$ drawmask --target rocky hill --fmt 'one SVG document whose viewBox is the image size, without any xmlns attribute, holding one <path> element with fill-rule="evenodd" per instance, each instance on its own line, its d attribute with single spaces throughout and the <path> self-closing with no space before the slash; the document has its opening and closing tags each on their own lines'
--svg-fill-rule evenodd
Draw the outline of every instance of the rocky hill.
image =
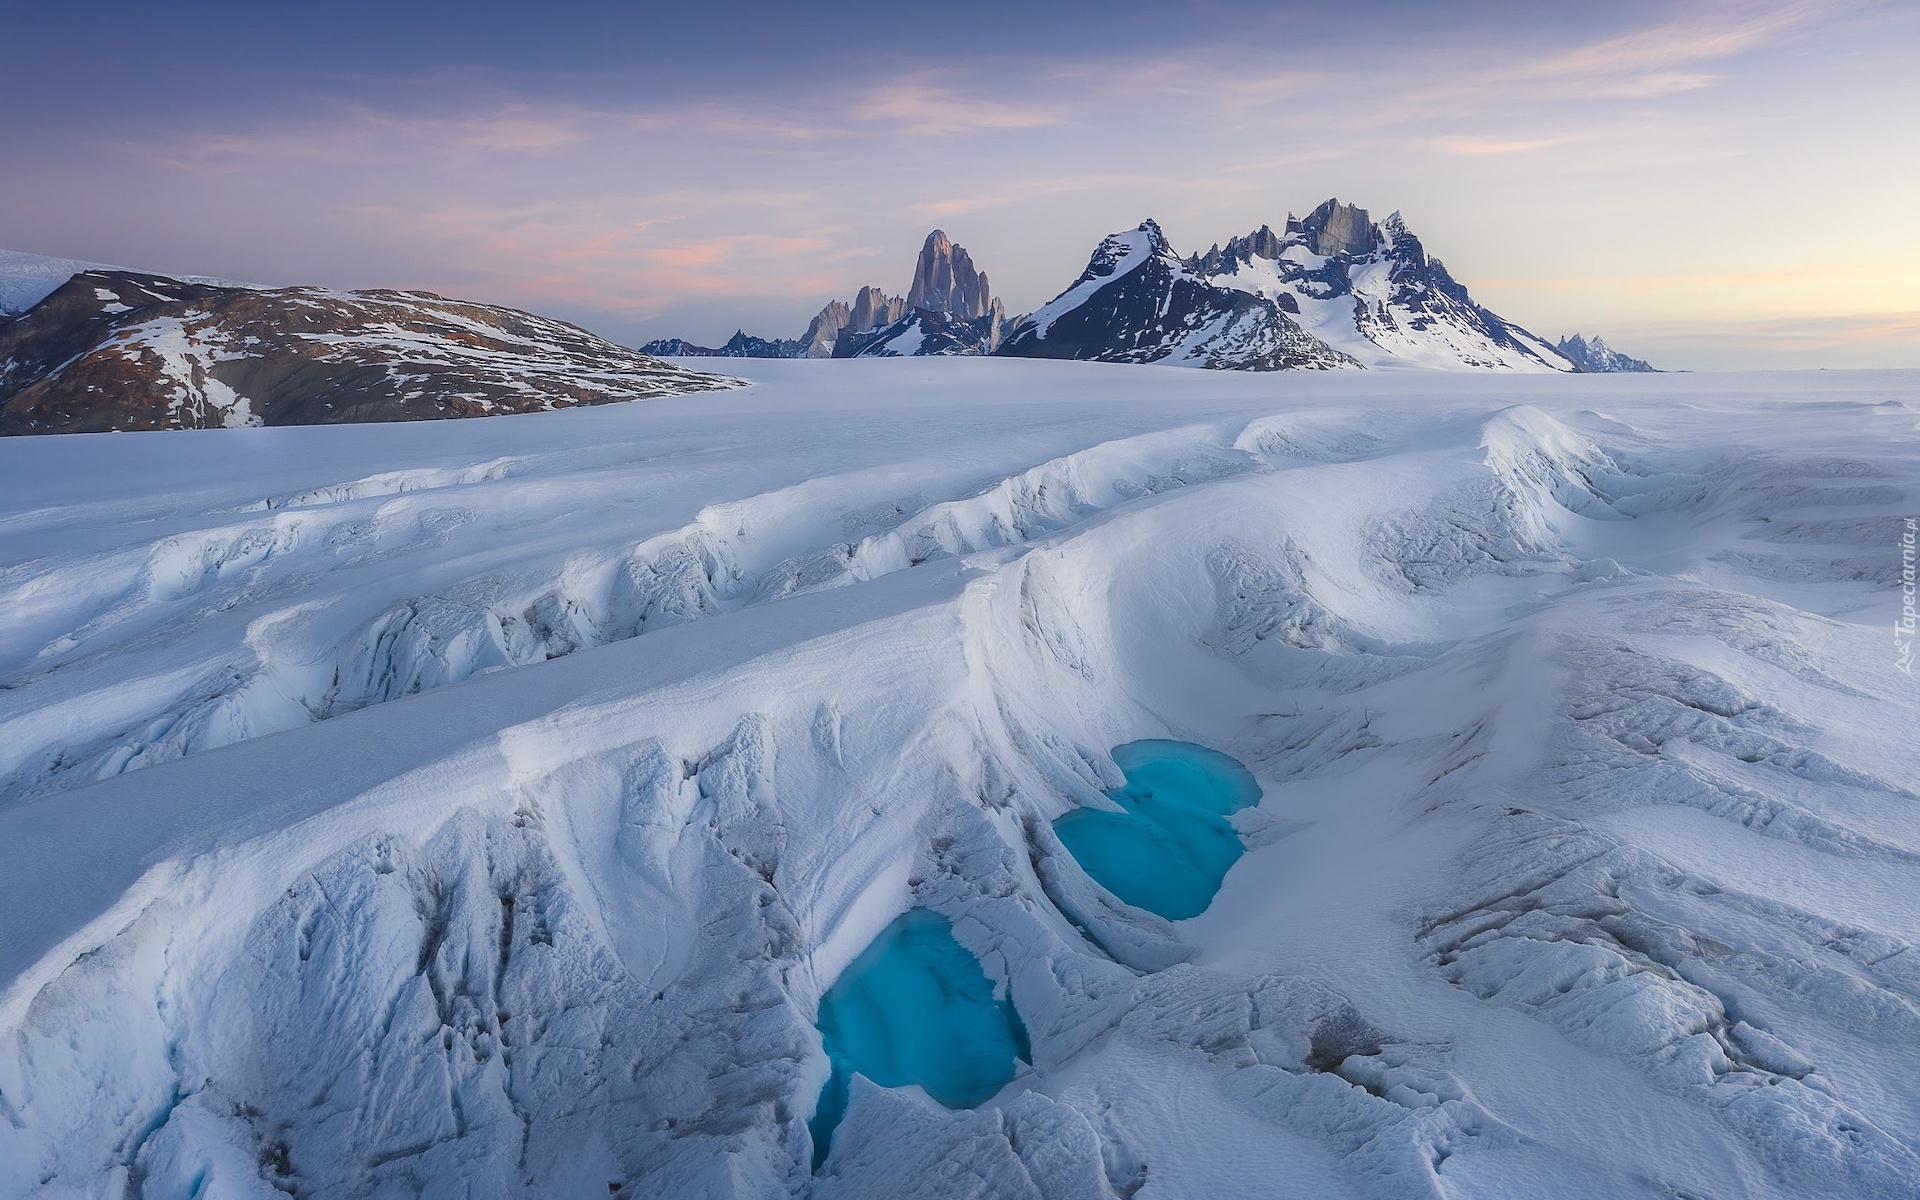
<svg viewBox="0 0 1920 1200">
<path fill-rule="evenodd" d="M 409 291 L 344 292 L 315 288 L 265 289 L 114 270 L 81 271 L 17 317 L 0 324 L 0 434 L 140 430 L 397 421 L 493 415 L 642 399 L 739 386 L 738 380 L 681 368 L 606 341 L 576 326 L 518 311 Z"/>
</svg>

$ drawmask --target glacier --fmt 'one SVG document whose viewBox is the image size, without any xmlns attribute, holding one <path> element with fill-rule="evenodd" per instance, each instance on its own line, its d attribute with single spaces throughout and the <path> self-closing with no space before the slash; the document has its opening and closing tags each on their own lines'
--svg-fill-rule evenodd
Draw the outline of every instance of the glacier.
<svg viewBox="0 0 1920 1200">
<path fill-rule="evenodd" d="M 77 435 L 0 441 L 0 1196 L 747 1197 L 1916 1197 L 1920 1192 L 1920 696 L 1896 646 L 1920 483 L 1920 373 L 1552 375 L 1381 372 L 1265 374 L 989 357 L 729 362 L 753 386 L 723 393 L 456 422 Z M 819 1027 L 823 998 L 906 912 L 939 919 L 1028 1041 L 992 1095 L 950 1108 L 923 1087 L 848 1075 L 845 1111 L 816 1170 L 811 1123 L 834 1069 Z M 1113 748 L 1161 740 L 1212 747 L 1247 767 L 1260 795 L 1231 819 L 1242 848 L 1204 913 L 1174 921 L 1128 903 L 1077 864 L 1053 824 L 1128 784 Z"/>
</svg>

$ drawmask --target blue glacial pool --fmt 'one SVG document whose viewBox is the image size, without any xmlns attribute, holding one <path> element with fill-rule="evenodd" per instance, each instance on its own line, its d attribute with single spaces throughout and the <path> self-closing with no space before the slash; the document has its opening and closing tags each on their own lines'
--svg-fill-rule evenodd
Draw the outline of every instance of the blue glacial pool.
<svg viewBox="0 0 1920 1200">
<path fill-rule="evenodd" d="M 814 1143 L 814 1167 L 825 1161 L 832 1135 L 848 1107 L 850 1079 L 855 1072 L 884 1087 L 919 1085 L 935 1100 L 950 1108 L 973 1107 L 992 1097 L 1015 1075 L 1015 1060 L 1032 1061 L 1027 1033 L 1011 1003 L 995 999 L 993 986 L 976 958 L 957 941 L 945 916 L 917 907 L 895 919 L 849 966 L 821 1000 L 818 1023 L 833 1070 L 809 1127 Z"/>
<path fill-rule="evenodd" d="M 1090 877 L 1125 902 L 1174 921 L 1197 916 L 1209 906 L 1229 869 L 1245 850 L 1229 819 L 1233 813 L 1257 803 L 1263 793 L 1249 771 L 1231 756 L 1186 742 L 1145 739 L 1115 748 L 1112 756 L 1126 778 L 1126 785 L 1107 793 L 1124 812 L 1080 808 L 1056 819 L 1053 826 L 1060 840 Z"/>
</svg>

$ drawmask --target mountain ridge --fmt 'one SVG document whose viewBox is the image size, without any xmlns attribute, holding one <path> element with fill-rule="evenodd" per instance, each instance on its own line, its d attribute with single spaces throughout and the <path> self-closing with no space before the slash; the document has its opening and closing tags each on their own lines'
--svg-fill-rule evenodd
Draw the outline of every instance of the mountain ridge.
<svg viewBox="0 0 1920 1200">
<path fill-rule="evenodd" d="M 929 232 L 916 259 L 913 280 L 902 298 L 864 287 L 852 306 L 830 303 L 800 339 L 776 340 L 738 333 L 722 347 L 708 349 L 670 338 L 646 343 L 648 353 L 761 357 L 876 357 L 997 354 L 1014 357 L 1061 357 L 1241 370 L 1402 368 L 1583 372 L 1652 369 L 1594 339 L 1604 353 L 1590 353 L 1579 336 L 1556 344 L 1482 306 L 1410 229 L 1398 211 L 1377 222 L 1367 209 L 1332 196 L 1302 216 L 1289 213 L 1277 233 L 1270 223 L 1184 258 L 1174 252 L 1159 224 L 1151 219 L 1101 240 L 1079 278 L 1032 314 L 1012 319 L 969 253 L 940 228 Z M 1066 314 L 1088 302 L 1096 307 L 1071 318 Z"/>
</svg>

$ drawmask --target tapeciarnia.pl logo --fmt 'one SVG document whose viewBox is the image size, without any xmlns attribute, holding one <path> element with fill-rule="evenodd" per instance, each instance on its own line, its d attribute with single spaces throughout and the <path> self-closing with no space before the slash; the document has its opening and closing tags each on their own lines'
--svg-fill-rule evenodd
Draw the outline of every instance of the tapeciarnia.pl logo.
<svg viewBox="0 0 1920 1200">
<path fill-rule="evenodd" d="M 1905 521 L 1902 539 L 1902 561 L 1901 582 L 1902 610 L 1894 628 L 1897 667 L 1911 677 L 1913 673 L 1916 626 L 1916 530 L 1920 523 L 1920 518 L 1909 517 Z"/>
</svg>

